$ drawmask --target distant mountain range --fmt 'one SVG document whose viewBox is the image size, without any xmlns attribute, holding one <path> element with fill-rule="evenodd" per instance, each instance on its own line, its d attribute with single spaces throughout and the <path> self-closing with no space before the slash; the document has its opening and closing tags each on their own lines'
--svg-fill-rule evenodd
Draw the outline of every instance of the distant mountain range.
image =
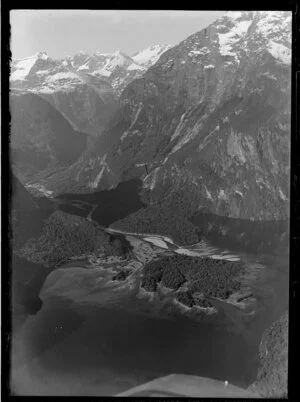
<svg viewBox="0 0 300 402">
<path fill-rule="evenodd" d="M 56 194 L 64 192 L 83 192 L 111 188 L 121 181 L 138 175 L 143 181 L 145 191 L 150 192 L 152 201 L 180 190 L 194 195 L 201 210 L 231 217 L 256 220 L 283 219 L 288 216 L 289 195 L 291 37 L 291 12 L 230 12 L 177 45 L 159 53 L 155 47 L 129 58 L 119 52 L 112 55 L 95 54 L 91 56 L 81 54 L 59 62 L 59 69 L 53 74 L 45 73 L 45 78 L 40 78 L 40 82 L 28 87 L 29 78 L 16 81 L 18 61 L 12 67 L 12 86 L 37 92 L 52 88 L 55 94 L 55 85 L 68 74 L 67 83 L 77 79 L 99 79 L 111 88 L 111 100 L 124 88 L 117 103 L 112 102 L 111 115 L 92 147 L 86 150 L 80 158 L 66 169 L 45 178 L 40 183 Z M 46 70 L 42 63 L 49 63 L 49 59 L 43 54 L 38 59 L 40 64 L 39 71 Z M 80 109 L 79 102 L 73 113 Z M 35 78 L 43 74 L 33 73 Z M 76 102 L 70 94 L 70 102 Z M 143 167 L 146 163 L 148 172 Z"/>
<path fill-rule="evenodd" d="M 164 52 L 172 47 L 171 45 L 154 45 L 135 54 L 131 57 L 120 51 L 112 53 L 105 53 L 95 52 L 92 56 L 82 51 L 75 55 L 56 60 L 52 59 L 44 52 L 40 52 L 30 57 L 22 59 L 13 60 L 11 66 L 11 86 L 15 88 L 33 90 L 38 93 L 43 94 L 53 93 L 59 91 L 71 91 L 89 75 L 103 80 L 111 85 L 114 89 L 115 93 L 119 95 L 126 85 L 134 79 L 140 76 L 150 67 L 155 63 Z M 93 80 L 95 84 L 100 82 Z"/>
<path fill-rule="evenodd" d="M 75 129 L 99 137 L 115 110 L 118 97 L 127 84 L 139 77 L 152 65 L 156 62 L 162 53 L 171 47 L 170 45 L 156 45 L 135 54 L 132 58 L 119 51 L 111 54 L 97 52 L 92 55 L 83 52 L 57 60 L 50 58 L 44 51 L 29 57 L 12 61 L 10 82 L 11 88 L 37 94 L 46 99 L 66 117 Z"/>
</svg>

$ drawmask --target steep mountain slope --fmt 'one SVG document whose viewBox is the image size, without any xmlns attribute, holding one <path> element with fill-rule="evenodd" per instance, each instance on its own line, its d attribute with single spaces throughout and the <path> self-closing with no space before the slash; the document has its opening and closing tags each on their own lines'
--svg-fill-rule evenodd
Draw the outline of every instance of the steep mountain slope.
<svg viewBox="0 0 300 402">
<path fill-rule="evenodd" d="M 283 219 L 288 217 L 289 175 L 291 19 L 290 12 L 232 12 L 226 14 L 211 25 L 162 54 L 158 61 L 140 78 L 128 85 L 121 95 L 119 106 L 109 126 L 92 151 L 86 153 L 80 162 L 73 166 L 62 176 L 54 178 L 48 185 L 59 192 L 64 190 L 67 181 L 67 191 L 89 190 L 112 187 L 125 178 L 140 175 L 143 179 L 145 188 L 151 191 L 152 201 L 179 189 L 190 193 L 197 199 L 198 209 L 231 217 L 258 220 Z M 142 166 L 147 163 L 148 175 Z"/>
<path fill-rule="evenodd" d="M 119 51 L 110 54 L 108 53 L 101 53 L 97 52 L 90 56 L 80 65 L 75 65 L 71 58 L 71 63 L 76 67 L 76 71 L 81 73 L 90 74 L 95 77 L 101 78 L 110 84 L 113 88 L 116 94 L 120 95 L 125 86 L 145 72 L 145 68 L 137 63 L 130 57 Z"/>
<path fill-rule="evenodd" d="M 39 53 L 35 55 L 22 60 L 17 60 L 12 63 L 11 70 L 10 84 L 12 89 L 20 89 L 37 94 L 49 101 L 55 107 L 66 117 L 75 129 L 95 136 L 99 136 L 115 110 L 116 106 L 116 96 L 111 86 L 107 82 L 100 78 L 77 72 L 70 61 L 66 60 L 53 60 L 45 53 Z M 81 63 L 84 59 L 77 57 L 75 59 L 77 63 Z"/>
<path fill-rule="evenodd" d="M 16 92 L 11 94 L 10 99 L 11 123 L 11 133 L 10 137 L 11 153 L 12 162 L 14 173 L 24 182 L 48 174 L 52 171 L 71 165 L 79 158 L 86 149 L 87 139 L 87 135 L 83 133 L 75 131 L 64 117 L 48 102 L 35 94 L 29 93 L 20 93 Z"/>
<path fill-rule="evenodd" d="M 144 74 L 146 70 L 154 64 L 163 53 L 171 47 L 171 45 L 156 45 L 137 53 L 132 58 L 120 51 L 117 51 L 111 54 L 96 52 L 90 56 L 83 52 L 65 60 L 72 65 L 78 73 L 90 74 L 96 77 L 104 79 L 113 87 L 116 94 L 120 95 L 122 91 L 130 82 Z"/>
<path fill-rule="evenodd" d="M 144 74 L 147 69 L 156 62 L 162 53 L 168 49 L 170 45 L 157 45 L 140 52 L 132 58 L 119 51 L 112 53 L 103 53 L 95 52 L 92 56 L 82 51 L 73 56 L 57 60 L 50 58 L 44 51 L 20 60 L 13 60 L 11 67 L 11 75 L 10 80 L 11 88 L 24 90 L 38 94 L 47 100 L 61 112 L 69 121 L 75 129 L 99 137 L 117 107 L 117 98 L 130 82 Z"/>
<path fill-rule="evenodd" d="M 142 51 L 135 53 L 132 57 L 133 60 L 140 65 L 141 65 L 146 68 L 148 68 L 155 64 L 163 53 L 172 47 L 172 45 L 154 45 L 147 48 L 142 50 Z"/>
</svg>

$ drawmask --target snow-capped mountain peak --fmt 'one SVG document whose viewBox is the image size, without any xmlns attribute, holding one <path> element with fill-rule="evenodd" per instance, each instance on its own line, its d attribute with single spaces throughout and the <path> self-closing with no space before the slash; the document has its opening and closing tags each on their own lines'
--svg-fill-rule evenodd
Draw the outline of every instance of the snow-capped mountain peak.
<svg viewBox="0 0 300 402">
<path fill-rule="evenodd" d="M 161 55 L 157 61 L 143 76 L 143 80 L 134 80 L 123 91 L 119 101 L 114 123 L 106 132 L 90 154 L 85 155 L 80 166 L 74 173 L 76 180 L 91 189 L 109 187 L 136 174 L 136 166 L 146 160 L 150 173 L 142 177 L 145 187 L 153 191 L 153 199 L 166 191 L 186 188 L 187 192 L 192 191 L 197 199 L 196 203 L 210 212 L 245 219 L 280 219 L 286 215 L 288 192 L 287 179 L 288 175 L 290 92 L 290 69 L 285 67 L 289 60 L 289 50 L 291 39 L 290 13 L 278 12 L 233 12 L 225 14 L 209 26 L 194 34 Z M 154 46 L 131 57 L 136 63 L 151 59 L 158 47 Z M 88 168 L 93 162 L 93 169 Z M 268 199 L 267 207 L 264 199 Z M 105 157 L 105 169 L 103 163 Z"/>
<path fill-rule="evenodd" d="M 224 16 L 231 19 L 235 20 L 240 18 L 244 15 L 243 14 L 242 12 L 233 11 L 229 11 L 225 13 Z"/>
<path fill-rule="evenodd" d="M 45 60 L 49 59 L 49 57 L 47 53 L 45 52 L 38 52 L 36 55 L 37 58 Z"/>
<path fill-rule="evenodd" d="M 106 79 L 113 87 L 119 95 L 126 85 L 134 79 L 140 76 L 151 66 L 156 63 L 161 54 L 163 53 L 171 47 L 170 45 L 154 45 L 136 54 L 132 58 L 120 50 L 118 50 L 112 53 L 103 53 L 99 51 L 95 52 L 92 56 L 81 55 L 82 58 L 80 63 L 77 55 L 76 63 L 71 63 L 77 72 L 89 74 L 96 77 Z"/>
<path fill-rule="evenodd" d="M 132 59 L 128 56 L 123 53 L 119 50 L 117 50 L 117 51 L 111 54 L 109 58 L 109 62 L 106 64 L 111 68 L 113 68 L 117 66 L 124 66 L 128 65 L 132 63 Z"/>
<path fill-rule="evenodd" d="M 10 81 L 12 89 L 37 94 L 48 101 L 63 114 L 76 129 L 96 136 L 100 134 L 115 108 L 117 97 L 130 82 L 144 74 L 150 65 L 146 66 L 140 64 L 118 49 L 112 53 L 102 53 L 98 51 L 91 54 L 81 51 L 72 56 L 66 56 L 59 59 L 52 59 L 43 51 L 23 59 L 15 60 L 11 63 L 11 74 Z M 152 63 L 157 59 L 152 58 Z"/>
<path fill-rule="evenodd" d="M 96 52 L 93 53 L 93 56 L 96 57 L 106 57 L 110 55 L 110 53 L 105 53 L 96 51 Z"/>
<path fill-rule="evenodd" d="M 161 45 L 157 44 L 149 47 L 139 52 L 135 53 L 132 57 L 133 60 L 137 63 L 145 67 L 149 67 L 157 62 L 157 61 L 161 55 L 162 54 L 166 51 L 172 47 L 172 45 Z"/>
<path fill-rule="evenodd" d="M 135 57 L 130 57 L 120 50 L 110 53 L 104 53 L 97 51 L 91 55 L 82 50 L 72 56 L 67 56 L 59 60 L 54 60 L 49 57 L 46 52 L 39 52 L 34 55 L 21 60 L 12 61 L 11 82 L 22 82 L 33 89 L 44 92 L 49 92 L 56 91 L 58 87 L 58 83 L 64 83 L 63 89 L 66 89 L 66 80 L 58 79 L 53 80 L 53 75 L 60 78 L 63 73 L 65 78 L 68 78 L 73 87 L 76 82 L 82 82 L 82 75 L 89 75 L 106 80 L 115 90 L 119 95 L 126 85 L 134 79 L 140 76 L 151 66 L 156 62 L 162 53 L 170 48 L 170 45 L 155 45 L 136 54 Z M 78 74 L 76 78 L 66 73 Z M 31 82 L 30 84 L 28 80 L 29 73 Z M 53 85 L 54 81 L 56 84 L 54 89 Z"/>
<path fill-rule="evenodd" d="M 136 165 L 147 162 L 147 176 L 141 173 L 144 187 L 153 190 L 153 198 L 176 189 L 192 193 L 195 204 L 209 212 L 244 219 L 282 219 L 286 216 L 288 194 L 290 115 L 290 71 L 289 67 L 291 40 L 291 12 L 256 12 L 228 12 L 207 27 L 189 37 L 177 45 L 159 54 L 162 47 L 155 45 L 130 57 L 117 52 L 106 55 L 98 53 L 83 59 L 72 71 L 81 77 L 100 78 L 110 84 L 120 96 L 110 125 L 103 125 L 102 137 L 75 167 L 47 180 L 50 190 L 66 192 L 67 188 L 94 190 L 108 188 L 137 174 Z M 81 113 L 84 105 L 88 105 L 85 112 L 95 110 L 98 117 L 100 108 L 92 108 L 86 91 L 78 107 L 79 90 L 75 97 L 70 91 L 70 101 L 64 110 L 67 115 L 72 104 L 74 121 Z M 76 76 L 65 82 L 64 70 L 55 71 L 55 75 L 46 86 L 63 87 L 67 83 L 76 85 Z M 51 98 L 56 106 L 58 95 L 57 91 Z M 148 60 L 155 64 L 148 69 Z"/>
<path fill-rule="evenodd" d="M 275 11 L 271 12 L 267 11 L 248 11 L 244 12 L 234 11 L 227 12 L 208 27 L 189 37 L 184 42 L 190 44 L 190 56 L 201 57 L 208 53 L 208 48 L 210 54 L 218 54 L 223 57 L 227 58 L 228 64 L 233 63 L 239 63 L 246 53 L 251 59 L 251 55 L 257 56 L 264 54 L 266 50 L 272 56 L 280 63 L 286 64 L 290 64 L 291 60 L 291 12 Z M 205 35 L 208 31 L 209 35 Z"/>
<path fill-rule="evenodd" d="M 110 55 L 113 57 L 124 57 L 124 58 L 128 57 L 126 54 L 119 50 L 117 50 Z"/>
<path fill-rule="evenodd" d="M 35 65 L 38 60 L 42 60 L 44 61 L 51 60 L 49 56 L 48 56 L 46 52 L 39 52 L 33 55 L 22 59 L 18 59 L 12 62 L 12 71 L 10 79 L 13 81 L 19 80 L 21 81 L 26 80 L 27 77 L 32 69 Z"/>
</svg>

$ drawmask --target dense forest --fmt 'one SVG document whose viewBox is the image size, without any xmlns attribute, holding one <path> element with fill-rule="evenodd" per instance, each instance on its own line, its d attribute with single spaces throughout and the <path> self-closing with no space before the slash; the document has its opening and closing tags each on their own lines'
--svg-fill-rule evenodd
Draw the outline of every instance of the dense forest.
<svg viewBox="0 0 300 402">
<path fill-rule="evenodd" d="M 173 192 L 171 196 L 161 199 L 164 201 L 152 200 L 150 204 L 134 213 L 133 213 L 121 220 L 114 222 L 110 227 L 117 229 L 141 233 L 146 233 L 159 234 L 169 236 L 178 244 L 192 244 L 198 242 L 201 238 L 201 233 L 200 229 L 189 221 L 189 217 L 191 217 L 196 207 L 187 194 L 177 191 L 179 192 Z"/>
<path fill-rule="evenodd" d="M 179 292 L 177 298 L 182 303 L 189 306 L 196 305 L 206 307 L 210 304 L 203 296 L 217 297 L 222 299 L 226 299 L 233 293 L 240 289 L 240 284 L 235 278 L 243 271 L 243 265 L 238 262 L 231 262 L 224 260 L 215 260 L 210 258 L 192 257 L 184 255 L 178 255 L 174 256 L 165 256 L 157 260 L 149 262 L 143 269 L 143 277 L 141 285 L 147 291 L 155 292 L 159 283 L 172 290 L 178 290 L 183 284 L 187 282 L 188 292 Z M 200 293 L 202 296 L 198 297 Z"/>
<path fill-rule="evenodd" d="M 190 292 L 179 292 L 177 295 L 176 299 L 182 304 L 186 305 L 188 307 L 193 307 L 195 304 L 194 298 Z"/>
<path fill-rule="evenodd" d="M 125 238 L 115 235 L 110 235 L 99 228 L 97 224 L 81 217 L 71 215 L 61 211 L 55 211 L 44 223 L 42 233 L 39 237 L 33 238 L 27 241 L 20 251 L 21 255 L 30 261 L 48 266 L 56 266 L 60 264 L 70 257 L 82 255 L 83 254 L 96 252 L 107 255 L 114 255 L 123 256 L 132 248 Z"/>
<path fill-rule="evenodd" d="M 143 277 L 141 285 L 144 289 L 151 292 L 155 292 L 157 288 L 157 284 L 161 281 L 164 269 L 162 263 L 161 265 L 160 260 L 153 260 L 155 261 L 151 261 L 147 264 L 145 266 L 143 270 Z"/>
<path fill-rule="evenodd" d="M 132 272 L 132 270 L 128 270 L 128 269 L 126 270 L 122 270 L 117 273 L 117 274 L 112 277 L 112 280 L 115 281 L 125 281 L 127 278 Z"/>
<path fill-rule="evenodd" d="M 249 388 L 253 391 L 259 393 L 261 397 L 268 398 L 287 398 L 288 359 L 288 313 L 286 312 L 282 317 L 271 325 L 264 333 L 260 344 L 259 355 L 261 366 L 258 371 L 258 375 L 256 381 Z"/>
<path fill-rule="evenodd" d="M 12 249 L 16 250 L 24 245 L 27 240 L 31 237 L 38 236 L 42 229 L 43 223 L 50 215 L 54 210 L 54 205 L 47 197 L 39 198 L 32 196 L 16 177 L 12 173 L 11 178 L 11 194 L 9 194 L 11 203 L 10 228 L 10 237 Z"/>
<path fill-rule="evenodd" d="M 174 191 L 171 187 L 166 184 L 158 189 L 151 191 L 144 189 L 140 194 L 142 202 L 148 206 L 146 206 L 120 220 L 114 222 L 111 226 L 120 230 L 147 233 L 159 234 L 169 236 L 178 244 L 182 245 L 195 243 L 200 240 L 203 234 L 208 240 L 212 241 L 215 245 L 233 250 L 246 250 L 251 252 L 255 252 L 280 250 L 281 253 L 288 251 L 288 242 L 289 236 L 288 221 L 264 222 L 258 222 L 240 219 L 235 219 L 216 215 L 209 213 L 205 213 L 205 209 L 199 209 L 199 203 L 197 196 L 193 191 L 185 192 L 181 190 Z"/>
<path fill-rule="evenodd" d="M 219 247 L 237 251 L 244 250 L 251 253 L 271 252 L 272 253 L 276 252 L 281 254 L 288 252 L 289 232 L 289 221 L 252 221 L 244 219 L 230 218 L 224 216 L 220 216 L 212 214 L 198 212 L 192 217 L 191 221 L 197 226 L 201 227 L 201 230 L 205 233 L 205 237 Z"/>
<path fill-rule="evenodd" d="M 203 307 L 207 308 L 208 307 L 212 307 L 212 304 L 206 299 L 203 296 L 201 297 L 194 295 L 189 291 L 184 292 L 183 291 L 179 292 L 178 292 L 176 296 L 176 300 L 180 302 L 182 304 L 188 307 L 198 306 L 199 307 Z"/>
</svg>

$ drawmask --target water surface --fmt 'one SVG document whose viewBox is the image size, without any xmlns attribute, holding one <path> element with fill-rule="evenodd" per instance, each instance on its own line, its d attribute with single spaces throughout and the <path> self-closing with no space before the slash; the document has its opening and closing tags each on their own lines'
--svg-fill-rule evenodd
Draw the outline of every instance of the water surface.
<svg viewBox="0 0 300 402">
<path fill-rule="evenodd" d="M 243 314 L 234 307 L 226 305 L 220 307 L 218 314 L 211 316 L 203 315 L 203 319 L 194 320 L 190 317 L 182 315 L 178 309 L 168 306 L 163 310 L 157 310 L 154 314 L 155 306 L 146 298 L 137 298 L 134 292 L 123 291 L 115 293 L 104 291 L 99 281 L 99 290 L 88 300 L 81 299 L 59 298 L 42 292 L 43 307 L 36 315 L 29 318 L 18 335 L 15 350 L 15 374 L 26 367 L 25 374 L 17 376 L 19 383 L 21 378 L 27 378 L 29 393 L 100 395 L 112 395 L 159 376 L 174 373 L 199 375 L 229 382 L 246 388 L 255 379 L 258 367 L 258 348 L 263 331 L 286 310 L 288 298 L 286 261 L 264 255 L 262 262 L 265 268 L 257 281 L 255 294 L 258 299 L 254 315 Z M 89 289 L 90 281 L 82 281 L 82 285 Z M 24 394 L 25 384 L 17 384 Z M 57 281 L 60 274 L 58 270 L 55 274 Z"/>
<path fill-rule="evenodd" d="M 217 301 L 219 313 L 211 316 L 203 314 L 195 319 L 185 315 L 172 303 L 161 308 L 147 297 L 137 297 L 137 292 L 126 289 L 116 292 L 105 287 L 105 274 L 102 280 L 99 272 L 87 270 L 85 261 L 69 262 L 48 276 L 46 284 L 65 288 L 65 293 L 47 292 L 45 285 L 40 294 L 43 303 L 40 310 L 35 309 L 23 325 L 15 332 L 13 342 L 13 369 L 12 376 L 15 392 L 22 394 L 79 395 L 112 395 L 159 376 L 175 373 L 182 374 L 192 374 L 230 382 L 235 385 L 246 387 L 255 380 L 258 367 L 258 349 L 263 331 L 286 311 L 288 304 L 288 265 L 287 254 L 265 254 L 255 246 L 255 236 L 250 237 L 249 244 L 256 253 L 248 254 L 241 251 L 241 242 L 238 243 L 239 257 L 249 263 L 259 263 L 262 267 L 253 285 L 253 291 L 257 300 L 252 313 L 239 311 L 236 307 Z M 91 217 L 105 227 L 144 206 L 139 199 L 140 180 L 133 180 L 121 184 L 113 190 L 93 194 L 67 195 L 60 197 L 65 202 L 58 207 L 66 212 L 87 216 L 93 206 L 98 205 Z M 232 252 L 231 245 L 236 245 L 236 239 L 248 228 L 244 222 L 233 225 L 233 242 L 223 242 L 224 236 L 216 235 L 216 245 L 212 234 L 210 238 L 211 245 L 221 247 L 216 254 L 221 255 Z M 38 277 L 38 284 L 42 285 L 40 277 L 46 278 L 47 272 Z M 24 261 L 19 260 L 19 273 Z M 231 222 L 226 221 L 227 230 Z"/>
<path fill-rule="evenodd" d="M 98 207 L 94 211 L 91 218 L 103 226 L 108 226 L 112 223 L 123 218 L 145 206 L 140 199 L 140 192 L 142 188 L 142 181 L 139 179 L 132 179 L 125 182 L 121 182 L 115 189 L 95 192 L 90 194 L 65 194 L 58 197 L 63 203 L 59 205 L 59 208 L 65 212 L 82 216 L 87 216 L 91 206 L 97 205 Z"/>
</svg>

